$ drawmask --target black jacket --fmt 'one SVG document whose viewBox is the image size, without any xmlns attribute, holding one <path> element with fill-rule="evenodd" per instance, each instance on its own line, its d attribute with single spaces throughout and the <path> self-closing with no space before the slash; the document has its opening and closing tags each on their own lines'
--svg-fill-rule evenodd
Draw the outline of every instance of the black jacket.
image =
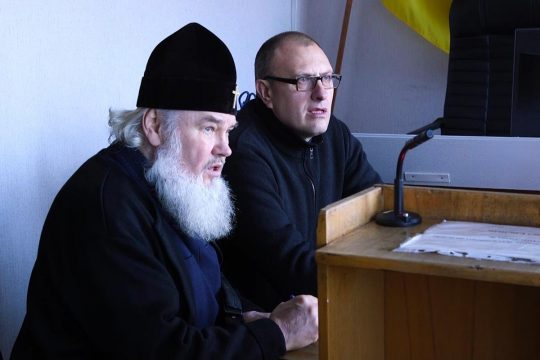
<svg viewBox="0 0 540 360">
<path fill-rule="evenodd" d="M 282 124 L 258 98 L 248 103 L 238 114 L 239 127 L 231 133 L 230 144 L 233 154 L 227 160 L 224 170 L 224 176 L 229 182 L 236 198 L 237 212 L 237 227 L 232 237 L 220 242 L 224 252 L 224 271 L 233 284 L 247 297 L 269 310 L 282 301 L 288 300 L 291 295 L 304 294 L 316 295 L 316 268 L 314 256 L 318 212 L 322 207 L 380 182 L 380 178 L 370 165 L 360 143 L 351 133 L 344 123 L 332 116 L 326 133 L 306 142 Z"/>
<path fill-rule="evenodd" d="M 41 237 L 37 259 L 30 281 L 26 316 L 12 353 L 12 359 L 272 359 L 284 353 L 284 338 L 274 321 L 266 319 L 247 324 L 226 322 L 222 309 L 223 301 L 221 275 L 215 249 L 207 243 L 187 236 L 170 221 L 143 176 L 144 158 L 140 152 L 114 144 L 90 159 L 69 179 L 55 199 L 47 217 Z"/>
</svg>

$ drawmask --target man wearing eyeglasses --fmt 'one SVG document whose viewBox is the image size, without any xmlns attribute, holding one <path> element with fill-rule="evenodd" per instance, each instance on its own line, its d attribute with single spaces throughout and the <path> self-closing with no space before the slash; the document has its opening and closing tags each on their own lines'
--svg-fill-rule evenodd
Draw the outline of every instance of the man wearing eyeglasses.
<svg viewBox="0 0 540 360">
<path fill-rule="evenodd" d="M 335 74 L 327 57 L 315 40 L 300 32 L 287 32 L 274 36 L 265 42 L 256 55 L 255 70 L 257 97 L 245 105 L 237 116 L 239 127 L 231 134 L 230 145 L 233 152 L 224 169 L 224 175 L 229 182 L 235 195 L 238 212 L 236 231 L 222 243 L 225 271 L 234 284 L 244 295 L 268 309 L 296 294 L 302 293 L 316 295 L 316 266 L 314 258 L 318 212 L 322 207 L 380 182 L 380 178 L 369 163 L 360 143 L 354 138 L 345 124 L 330 114 L 335 89 L 339 86 L 341 75 Z"/>
</svg>

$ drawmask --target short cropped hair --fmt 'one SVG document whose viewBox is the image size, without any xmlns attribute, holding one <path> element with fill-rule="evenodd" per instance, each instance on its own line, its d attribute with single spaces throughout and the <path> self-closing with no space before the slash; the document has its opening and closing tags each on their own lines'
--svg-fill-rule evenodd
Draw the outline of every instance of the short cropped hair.
<svg viewBox="0 0 540 360">
<path fill-rule="evenodd" d="M 257 52 L 255 60 L 255 79 L 261 79 L 273 73 L 271 68 L 276 50 L 283 44 L 288 41 L 292 41 L 296 42 L 300 45 L 305 46 L 315 45 L 320 46 L 316 41 L 305 33 L 293 31 L 288 31 L 275 35 L 266 41 Z"/>
</svg>

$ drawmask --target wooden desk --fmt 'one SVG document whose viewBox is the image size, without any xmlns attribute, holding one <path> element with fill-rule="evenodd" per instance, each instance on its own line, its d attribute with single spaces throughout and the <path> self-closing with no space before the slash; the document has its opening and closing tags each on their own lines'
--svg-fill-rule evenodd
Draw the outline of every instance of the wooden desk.
<svg viewBox="0 0 540 360">
<path fill-rule="evenodd" d="M 540 265 L 523 264 L 495 261 L 485 261 L 432 254 L 395 253 L 391 251 L 409 237 L 444 219 L 531 226 L 540 226 L 540 195 L 433 188 L 405 187 L 405 205 L 406 210 L 420 213 L 424 220 L 422 224 L 409 228 L 392 228 L 379 226 L 370 220 L 375 213 L 393 208 L 393 187 L 383 186 L 370 189 L 322 209 L 319 217 L 317 262 L 318 270 L 320 338 L 319 343 L 320 359 L 417 360 L 464 359 L 540 359 Z"/>
</svg>

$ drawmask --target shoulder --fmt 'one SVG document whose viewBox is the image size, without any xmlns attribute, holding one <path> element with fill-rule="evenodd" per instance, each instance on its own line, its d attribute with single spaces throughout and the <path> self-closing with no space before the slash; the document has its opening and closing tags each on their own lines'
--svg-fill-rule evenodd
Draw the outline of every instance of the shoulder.
<svg viewBox="0 0 540 360">
<path fill-rule="evenodd" d="M 327 131 L 324 135 L 324 139 L 323 144 L 333 147 L 339 146 L 343 146 L 347 147 L 351 145 L 356 143 L 355 139 L 348 126 L 344 122 L 332 115 L 330 119 Z"/>
<path fill-rule="evenodd" d="M 107 179 L 112 169 L 112 164 L 106 160 L 108 149 L 104 149 L 87 160 L 79 167 L 67 181 L 60 191 L 59 195 L 63 195 L 64 198 L 71 193 L 77 193 L 81 198 L 85 198 L 89 195 L 99 193 L 101 187 L 104 179 Z"/>
<path fill-rule="evenodd" d="M 352 135 L 352 134 L 349 128 L 344 122 L 333 115 L 332 115 L 330 119 L 328 128 L 327 133 L 331 134 L 334 136 L 348 137 Z"/>
<path fill-rule="evenodd" d="M 118 222 L 131 221 L 135 224 L 142 218 L 142 212 L 148 215 L 148 210 L 154 207 L 150 192 L 124 171 L 120 167 L 111 154 L 110 148 L 101 151 L 89 159 L 73 174 L 60 191 L 55 200 L 52 210 L 56 213 L 61 212 L 67 217 L 80 217 L 96 224 L 100 223 L 104 229 L 111 230 L 112 225 L 123 226 Z"/>
<path fill-rule="evenodd" d="M 106 191 L 107 195 L 118 194 L 118 192 L 128 191 L 133 186 L 132 181 L 120 168 L 117 162 L 113 158 L 111 149 L 107 148 L 102 150 L 98 153 L 90 158 L 79 167 L 64 186 L 63 191 L 76 191 L 83 195 L 95 195 Z"/>
<path fill-rule="evenodd" d="M 238 127 L 231 132 L 230 139 L 230 143 L 234 156 L 234 151 L 240 151 L 244 149 L 265 147 L 268 142 L 268 132 L 265 125 L 265 121 L 266 121 L 263 109 L 260 108 L 262 104 L 258 104 L 259 100 L 251 100 L 245 107 L 241 109 L 237 115 Z"/>
</svg>

